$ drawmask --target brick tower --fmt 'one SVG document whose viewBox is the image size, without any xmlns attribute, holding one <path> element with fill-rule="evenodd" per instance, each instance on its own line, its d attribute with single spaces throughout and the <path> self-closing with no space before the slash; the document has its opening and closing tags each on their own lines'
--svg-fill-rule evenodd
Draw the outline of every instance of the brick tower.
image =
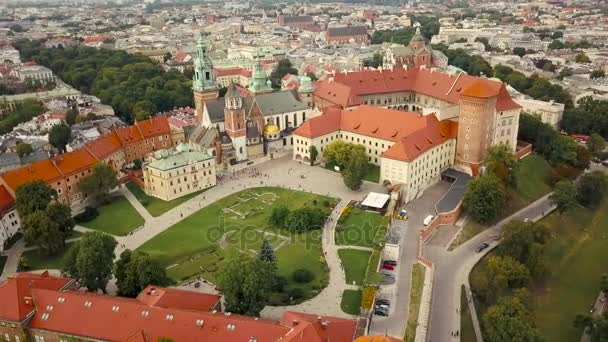
<svg viewBox="0 0 608 342">
<path fill-rule="evenodd" d="M 226 134 L 231 138 L 237 161 L 247 160 L 246 131 L 246 125 L 245 112 L 243 108 L 242 96 L 239 91 L 232 82 L 225 95 L 224 124 Z"/>
<path fill-rule="evenodd" d="M 199 122 L 202 122 L 203 115 L 205 106 L 205 102 L 217 99 L 219 95 L 218 93 L 218 89 L 213 71 L 213 64 L 208 54 L 209 50 L 209 46 L 206 37 L 206 33 L 201 30 L 197 43 L 197 47 L 196 56 L 194 60 L 193 91 L 196 114 Z"/>
</svg>

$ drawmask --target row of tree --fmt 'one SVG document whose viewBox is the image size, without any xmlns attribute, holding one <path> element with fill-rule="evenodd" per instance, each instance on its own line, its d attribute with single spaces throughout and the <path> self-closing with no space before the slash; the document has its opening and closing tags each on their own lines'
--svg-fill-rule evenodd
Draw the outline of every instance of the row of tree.
<svg viewBox="0 0 608 342">
<path fill-rule="evenodd" d="M 608 101 L 596 100 L 590 97 L 585 97 L 578 101 L 578 107 L 565 110 L 561 124 L 563 129 L 569 133 L 590 134 L 597 133 L 606 139 L 608 139 Z"/>
<path fill-rule="evenodd" d="M 47 110 L 42 103 L 36 100 L 28 99 L 23 101 L 22 101 L 15 104 L 15 108 L 12 110 L 7 112 L 0 120 L 0 134 L 5 134 L 11 132 L 13 128 L 22 123 L 29 121 L 34 117 L 43 113 Z"/>
<path fill-rule="evenodd" d="M 269 224 L 278 228 L 285 228 L 293 232 L 303 232 L 311 230 L 320 229 L 323 225 L 327 217 L 327 214 L 322 208 L 305 206 L 294 210 L 291 210 L 285 206 L 281 205 L 281 206 L 274 207 L 269 218 Z"/>
<path fill-rule="evenodd" d="M 145 56 L 138 54 L 131 54 L 120 50 L 98 49 L 83 46 L 60 49 L 44 49 L 38 41 L 20 40 L 15 45 L 20 52 L 24 60 L 33 60 L 52 69 L 57 75 L 67 83 L 84 93 L 92 94 L 100 98 L 103 103 L 110 105 L 121 118 L 128 122 L 133 122 L 135 118 L 144 119 L 155 113 L 179 107 L 193 106 L 193 100 L 191 90 L 191 80 L 176 71 L 164 71 L 161 66 Z"/>
</svg>

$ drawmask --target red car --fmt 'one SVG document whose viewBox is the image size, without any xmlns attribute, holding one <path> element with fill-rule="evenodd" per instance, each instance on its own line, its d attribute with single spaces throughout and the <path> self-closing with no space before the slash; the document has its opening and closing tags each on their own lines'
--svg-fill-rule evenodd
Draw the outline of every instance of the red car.
<svg viewBox="0 0 608 342">
<path fill-rule="evenodd" d="M 390 271 L 394 270 L 395 266 L 394 266 L 390 264 L 383 264 L 382 268 L 388 270 L 392 270 Z"/>
</svg>

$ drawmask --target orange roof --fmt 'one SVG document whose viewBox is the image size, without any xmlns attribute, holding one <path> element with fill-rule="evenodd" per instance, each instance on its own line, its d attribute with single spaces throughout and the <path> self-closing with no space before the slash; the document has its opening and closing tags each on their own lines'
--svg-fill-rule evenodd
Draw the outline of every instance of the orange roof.
<svg viewBox="0 0 608 342">
<path fill-rule="evenodd" d="M 341 341 L 352 341 L 356 330 L 356 321 L 352 319 L 347 319 L 323 316 L 287 311 L 282 315 L 281 323 L 293 329 L 281 340 L 286 341 L 304 341 L 308 342 Z"/>
<path fill-rule="evenodd" d="M 10 193 L 8 191 L 4 185 L 0 185 L 0 211 L 3 211 L 13 207 L 14 203 L 14 199 Z"/>
<path fill-rule="evenodd" d="M 86 144 L 85 149 L 98 159 L 102 160 L 113 153 L 123 148 L 123 146 L 116 132 L 112 132 L 112 133 L 102 136 L 95 140 Z"/>
<path fill-rule="evenodd" d="M 483 82 L 481 80 L 477 80 L 468 86 L 460 93 L 464 96 L 480 98 L 489 98 L 498 96 L 498 93 L 489 87 Z"/>
<path fill-rule="evenodd" d="M 63 292 L 44 290 L 33 290 L 32 293 L 37 311 L 30 324 L 31 328 L 53 331 L 93 339 L 111 341 L 156 341 L 163 337 L 182 342 L 217 341 L 248 341 L 252 336 L 259 342 L 280 340 L 290 329 L 274 321 L 236 315 L 150 306 L 135 299 L 117 297 L 86 292 L 67 291 Z M 59 296 L 66 299 L 62 302 L 58 301 Z M 53 306 L 52 310 L 46 309 L 49 305 Z"/>
<path fill-rule="evenodd" d="M 19 273 L 14 276 L 7 278 L 4 282 L 0 283 L 0 302 L 3 302 L 0 306 L 0 320 L 7 320 L 16 322 L 20 322 L 26 318 L 34 309 L 34 304 L 31 292 L 34 289 L 41 289 L 58 290 L 63 288 L 73 280 L 67 278 L 53 277 L 48 275 L 48 271 L 41 274 L 23 273 Z"/>
<path fill-rule="evenodd" d="M 62 175 L 53 162 L 49 159 L 33 163 L 23 167 L 5 172 L 1 176 L 9 187 L 14 191 L 16 191 L 18 187 L 26 183 L 38 180 L 41 180 L 47 183 L 62 177 Z"/>
<path fill-rule="evenodd" d="M 160 288 L 153 286 L 148 286 L 139 294 L 137 298 L 140 302 L 153 306 L 168 308 L 173 308 L 190 310 L 211 311 L 220 300 L 221 296 L 184 290 L 168 288 Z"/>
<path fill-rule="evenodd" d="M 134 125 L 131 126 L 118 128 L 115 131 L 121 141 L 122 144 L 125 145 L 132 143 L 137 142 L 142 140 L 142 136 L 138 128 Z"/>
<path fill-rule="evenodd" d="M 62 174 L 67 175 L 92 167 L 99 161 L 90 153 L 85 149 L 77 150 L 59 155 L 51 159 L 52 161 Z"/>
<path fill-rule="evenodd" d="M 322 115 L 311 119 L 300 126 L 293 134 L 297 135 L 312 138 L 340 130 L 389 141 L 396 143 L 384 153 L 382 157 L 406 161 L 411 161 L 427 150 L 457 136 L 456 123 L 447 120 L 439 122 L 435 115 L 422 115 L 417 113 L 405 112 L 373 106 L 363 105 L 351 111 L 331 108 Z"/>
<path fill-rule="evenodd" d="M 215 76 L 219 77 L 224 76 L 237 75 L 241 75 L 246 77 L 250 77 L 252 73 L 251 70 L 250 70 L 238 67 L 240 68 L 217 69 L 214 69 L 213 72 Z"/>
<path fill-rule="evenodd" d="M 366 336 L 363 336 L 356 339 L 355 342 L 403 342 L 403 340 L 389 336 L 381 335 L 370 335 Z"/>
<path fill-rule="evenodd" d="M 166 134 L 170 134 L 171 130 L 166 116 L 158 116 L 150 119 L 137 122 L 135 124 L 139 130 L 144 139 Z"/>
<path fill-rule="evenodd" d="M 367 95 L 411 91 L 433 97 L 447 102 L 457 104 L 463 91 L 475 83 L 479 83 L 479 88 L 484 88 L 483 92 L 495 96 L 500 95 L 505 84 L 488 79 L 462 74 L 454 75 L 419 67 L 420 68 L 396 68 L 392 70 L 364 70 L 337 74 L 317 83 L 314 95 L 343 107 L 347 107 L 360 102 L 360 96 Z M 521 108 L 510 97 L 507 92 L 498 97 L 497 106 L 503 110 Z"/>
</svg>

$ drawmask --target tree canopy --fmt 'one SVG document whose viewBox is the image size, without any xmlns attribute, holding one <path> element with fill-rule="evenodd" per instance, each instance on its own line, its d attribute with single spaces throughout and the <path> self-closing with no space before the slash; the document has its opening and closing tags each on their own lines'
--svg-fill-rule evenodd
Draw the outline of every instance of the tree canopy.
<svg viewBox="0 0 608 342">
<path fill-rule="evenodd" d="M 561 214 L 577 206 L 577 192 L 575 184 L 571 181 L 563 180 L 556 183 L 555 187 L 552 194 L 550 195 L 550 199 L 554 205 L 556 205 L 558 212 Z"/>
<path fill-rule="evenodd" d="M 292 62 L 288 59 L 283 59 L 278 62 L 277 68 L 271 73 L 270 78 L 273 87 L 277 89 L 281 88 L 281 82 L 282 78 L 288 74 L 298 75 L 298 70 L 292 66 Z"/>
<path fill-rule="evenodd" d="M 469 212 L 474 219 L 479 222 L 487 222 L 492 220 L 497 217 L 503 208 L 506 201 L 506 192 L 498 177 L 489 172 L 469 182 L 463 198 L 463 206 L 466 211 Z"/>
<path fill-rule="evenodd" d="M 538 331 L 535 326 L 531 310 L 526 305 L 524 299 L 517 295 L 502 297 L 498 300 L 498 303 L 488 308 L 482 318 L 485 334 L 485 340 L 496 342 L 533 342 L 540 341 L 540 336 Z"/>
<path fill-rule="evenodd" d="M 595 133 L 601 135 L 604 139 L 608 139 L 608 101 L 596 100 L 591 97 L 586 97 L 578 100 L 578 107 L 565 110 L 561 123 L 562 127 L 566 132 L 571 133 L 585 134 L 589 135 Z"/>
<path fill-rule="evenodd" d="M 108 281 L 112 278 L 113 262 L 115 256 L 114 251 L 117 244 L 116 240 L 110 235 L 98 232 L 92 232 L 83 234 L 80 240 L 71 247 L 66 256 L 64 270 L 69 276 L 78 280 L 82 286 L 86 287 L 90 291 L 102 290 L 105 293 Z"/>
<path fill-rule="evenodd" d="M 45 210 L 51 202 L 51 201 L 57 197 L 57 192 L 40 180 L 26 183 L 20 186 L 16 190 L 16 195 L 15 204 L 19 216 L 23 218 L 36 211 Z"/>
<path fill-rule="evenodd" d="M 577 188 L 577 196 L 579 203 L 587 207 L 597 207 L 605 197 L 608 190 L 608 177 L 601 171 L 594 171 L 584 174 L 579 180 Z"/>
<path fill-rule="evenodd" d="M 93 167 L 93 172 L 89 175 L 81 179 L 78 185 L 81 191 L 90 196 L 98 203 L 106 203 L 108 200 L 108 195 L 110 190 L 118 186 L 118 180 L 112 167 L 104 163 L 99 163 Z"/>
<path fill-rule="evenodd" d="M 28 99 L 21 102 L 17 103 L 15 109 L 8 111 L 4 114 L 0 120 L 0 134 L 5 134 L 11 132 L 14 127 L 21 123 L 26 122 L 30 120 L 34 117 L 43 113 L 47 110 L 42 103 L 36 100 Z"/>
<path fill-rule="evenodd" d="M 354 190 L 358 190 L 361 186 L 363 182 L 363 179 L 367 170 L 368 158 L 365 153 L 364 147 L 363 149 L 356 148 L 358 149 L 353 149 L 350 155 L 345 168 L 342 170 L 343 180 L 345 184 L 349 189 Z"/>
<path fill-rule="evenodd" d="M 121 254 L 119 259 L 114 266 L 114 273 L 119 295 L 134 298 L 144 289 L 149 285 L 166 286 L 171 284 L 171 280 L 167 277 L 165 269 L 159 264 L 157 260 L 152 259 L 148 254 L 140 251 L 133 252 L 129 250 L 125 250 Z"/>
</svg>

